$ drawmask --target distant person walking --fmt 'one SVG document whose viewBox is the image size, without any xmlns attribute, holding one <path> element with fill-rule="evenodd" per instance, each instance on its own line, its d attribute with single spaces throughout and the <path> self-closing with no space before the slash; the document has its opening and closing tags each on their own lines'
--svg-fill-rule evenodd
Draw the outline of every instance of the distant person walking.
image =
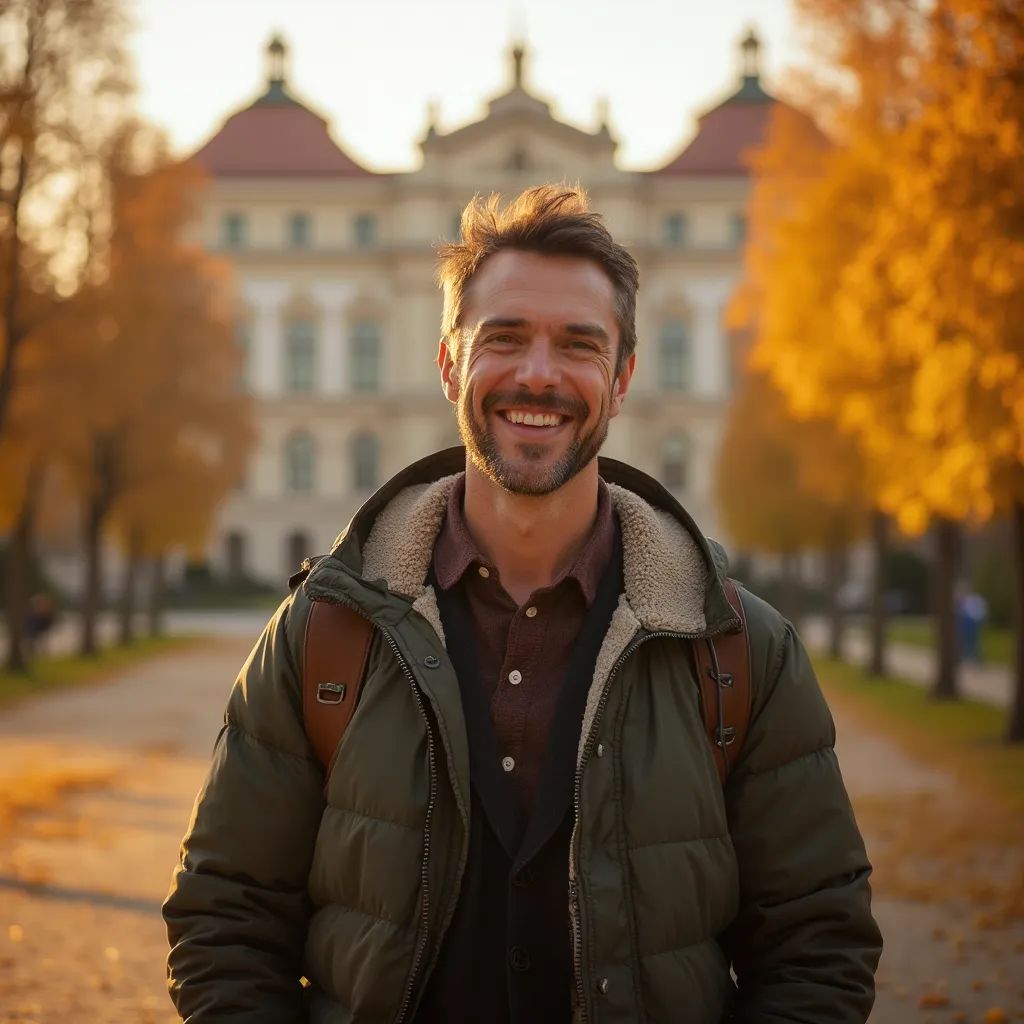
<svg viewBox="0 0 1024 1024">
<path fill-rule="evenodd" d="M 988 605 L 984 598 L 966 585 L 961 588 L 958 595 L 956 611 L 957 619 L 959 650 L 960 657 L 965 661 L 980 664 L 983 660 L 983 655 L 981 642 L 982 630 L 988 616 Z"/>
</svg>

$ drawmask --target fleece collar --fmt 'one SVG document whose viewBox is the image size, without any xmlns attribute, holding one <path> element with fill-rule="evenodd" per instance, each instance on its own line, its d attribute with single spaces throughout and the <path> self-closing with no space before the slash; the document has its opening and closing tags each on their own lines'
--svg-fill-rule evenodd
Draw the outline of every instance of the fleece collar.
<svg viewBox="0 0 1024 1024">
<path fill-rule="evenodd" d="M 731 630 L 740 625 L 723 592 L 724 556 L 703 537 L 690 517 L 661 485 L 636 469 L 614 460 L 600 459 L 599 466 L 620 523 L 623 547 L 624 589 L 619 609 L 640 628 L 699 636 Z M 451 492 L 465 467 L 465 450 L 460 447 L 440 452 L 409 467 L 369 500 L 339 539 L 329 561 L 339 561 L 367 581 L 382 581 L 388 590 L 411 601 L 444 640 L 433 591 L 425 582 Z M 314 597 L 329 565 L 315 568 L 305 586 Z"/>
</svg>

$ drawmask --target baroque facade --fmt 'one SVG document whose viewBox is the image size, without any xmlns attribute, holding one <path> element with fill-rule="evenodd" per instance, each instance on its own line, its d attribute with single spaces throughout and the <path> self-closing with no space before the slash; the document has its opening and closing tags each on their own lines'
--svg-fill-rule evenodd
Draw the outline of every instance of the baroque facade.
<svg viewBox="0 0 1024 1024">
<path fill-rule="evenodd" d="M 732 380 L 730 346 L 723 325 L 723 309 L 739 278 L 749 181 L 746 155 L 763 137 L 775 101 L 760 85 L 758 41 L 752 32 L 742 41 L 740 86 L 699 119 L 697 133 L 673 160 L 655 171 L 620 169 L 607 119 L 592 133 L 559 121 L 525 81 L 523 47 L 512 49 L 510 89 L 490 101 L 483 119 L 446 133 L 430 123 L 420 144 L 422 165 L 409 173 L 376 173 L 359 165 L 331 138 L 326 121 L 291 93 L 286 82 L 286 47 L 277 37 L 269 44 L 267 91 L 230 117 L 195 156 L 212 178 L 199 227 L 205 245 L 234 262 L 239 296 L 238 339 L 245 352 L 244 384 L 256 402 L 258 437 L 246 478 L 220 510 L 210 550 L 210 566 L 221 574 L 279 583 L 307 555 L 328 550 L 333 538 L 377 485 L 415 458 L 459 441 L 453 413 L 440 392 L 435 359 L 442 299 L 434 283 L 434 244 L 457 233 L 459 210 L 475 192 L 514 194 L 533 184 L 563 180 L 583 183 L 616 239 L 628 245 L 640 265 L 637 370 L 622 413 L 613 423 L 604 453 L 637 464 L 673 490 L 707 533 L 720 534 L 712 493 L 714 465 Z"/>
</svg>

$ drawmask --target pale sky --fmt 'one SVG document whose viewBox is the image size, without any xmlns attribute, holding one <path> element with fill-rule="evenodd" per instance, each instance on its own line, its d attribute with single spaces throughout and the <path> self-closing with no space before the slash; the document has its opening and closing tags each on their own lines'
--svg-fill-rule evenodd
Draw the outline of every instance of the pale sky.
<svg viewBox="0 0 1024 1024">
<path fill-rule="evenodd" d="M 509 87 L 509 44 L 519 34 L 528 45 L 527 87 L 551 103 L 556 116 L 590 131 L 596 127 L 598 99 L 609 100 L 611 130 L 620 143 L 619 163 L 630 168 L 649 168 L 669 159 L 693 132 L 695 116 L 736 86 L 739 42 L 749 25 L 755 26 L 762 40 L 762 79 L 770 91 L 802 56 L 789 0 L 362 0 L 134 0 L 136 30 L 132 39 L 142 114 L 167 129 L 176 151 L 185 154 L 203 143 L 232 111 L 254 99 L 265 85 L 265 46 L 273 32 L 281 31 L 289 47 L 289 84 L 293 92 L 329 119 L 334 137 L 355 159 L 378 171 L 416 167 L 429 101 L 437 102 L 442 131 L 481 117 L 487 99 Z"/>
</svg>

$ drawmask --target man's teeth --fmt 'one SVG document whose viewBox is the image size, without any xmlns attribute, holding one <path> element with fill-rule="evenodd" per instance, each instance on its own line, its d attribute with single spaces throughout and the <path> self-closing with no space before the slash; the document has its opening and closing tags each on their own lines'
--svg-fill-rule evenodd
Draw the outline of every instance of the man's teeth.
<svg viewBox="0 0 1024 1024">
<path fill-rule="evenodd" d="M 504 412 L 505 417 L 512 423 L 534 426 L 558 426 L 562 421 L 563 417 L 557 414 L 537 414 L 513 410 Z"/>
</svg>

